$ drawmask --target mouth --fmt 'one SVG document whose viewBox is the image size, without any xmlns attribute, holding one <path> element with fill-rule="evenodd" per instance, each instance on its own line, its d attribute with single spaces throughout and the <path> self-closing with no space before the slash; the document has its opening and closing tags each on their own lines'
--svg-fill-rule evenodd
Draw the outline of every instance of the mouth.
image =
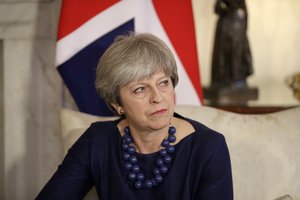
<svg viewBox="0 0 300 200">
<path fill-rule="evenodd" d="M 161 109 L 156 111 L 150 114 L 153 116 L 154 115 L 161 115 L 165 113 L 166 113 L 167 109 Z"/>
</svg>

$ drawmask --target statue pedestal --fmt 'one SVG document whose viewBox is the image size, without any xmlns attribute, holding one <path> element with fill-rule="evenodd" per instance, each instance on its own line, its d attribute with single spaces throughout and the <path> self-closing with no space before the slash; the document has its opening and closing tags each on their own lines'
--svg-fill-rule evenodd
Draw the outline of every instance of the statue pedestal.
<svg viewBox="0 0 300 200">
<path fill-rule="evenodd" d="M 228 106 L 246 106 L 248 101 L 251 100 L 257 100 L 258 98 L 258 89 L 256 88 L 251 88 L 247 87 L 243 88 L 225 87 L 227 88 L 203 88 L 204 96 L 204 98 L 208 105 L 213 106 L 223 105 Z"/>
</svg>

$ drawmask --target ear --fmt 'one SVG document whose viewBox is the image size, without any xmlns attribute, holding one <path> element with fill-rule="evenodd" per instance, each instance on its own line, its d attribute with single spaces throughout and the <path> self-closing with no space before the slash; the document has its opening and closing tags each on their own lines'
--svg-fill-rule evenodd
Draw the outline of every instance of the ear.
<svg viewBox="0 0 300 200">
<path fill-rule="evenodd" d="M 112 106 L 118 115 L 123 115 L 124 113 L 124 108 L 118 104 L 116 103 L 111 103 L 110 105 Z"/>
</svg>

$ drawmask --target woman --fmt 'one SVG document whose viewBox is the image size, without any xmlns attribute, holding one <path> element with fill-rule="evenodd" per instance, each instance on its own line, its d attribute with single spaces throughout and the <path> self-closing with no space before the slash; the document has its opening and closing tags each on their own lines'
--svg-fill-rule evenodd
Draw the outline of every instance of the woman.
<svg viewBox="0 0 300 200">
<path fill-rule="evenodd" d="M 223 136 L 199 123 L 174 113 L 174 89 L 178 81 L 177 68 L 175 60 L 170 50 L 161 40 L 150 34 L 136 34 L 138 35 L 121 36 L 117 38 L 100 59 L 97 69 L 96 86 L 98 92 L 111 108 L 120 116 L 119 120 L 93 123 L 71 148 L 63 162 L 39 195 L 37 199 L 82 199 L 94 184 L 100 199 L 105 200 L 111 199 L 120 200 L 162 199 L 181 200 L 196 199 L 207 200 L 220 199 L 224 200 L 233 199 L 233 193 L 230 160 L 228 150 Z"/>
</svg>

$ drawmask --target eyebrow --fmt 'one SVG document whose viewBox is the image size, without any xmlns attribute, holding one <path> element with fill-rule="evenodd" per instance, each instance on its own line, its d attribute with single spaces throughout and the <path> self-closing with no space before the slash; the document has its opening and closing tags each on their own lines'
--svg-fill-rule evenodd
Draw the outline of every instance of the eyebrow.
<svg viewBox="0 0 300 200">
<path fill-rule="evenodd" d="M 138 80 L 135 80 L 131 81 L 128 85 L 127 83 L 127 87 L 131 87 L 132 85 L 139 84 L 144 84 L 143 81 L 151 79 L 151 77 L 154 77 L 152 76 L 148 78 L 142 78 Z M 171 78 L 169 75 L 165 74 L 161 76 L 156 79 L 159 80 L 165 78 Z"/>
</svg>

